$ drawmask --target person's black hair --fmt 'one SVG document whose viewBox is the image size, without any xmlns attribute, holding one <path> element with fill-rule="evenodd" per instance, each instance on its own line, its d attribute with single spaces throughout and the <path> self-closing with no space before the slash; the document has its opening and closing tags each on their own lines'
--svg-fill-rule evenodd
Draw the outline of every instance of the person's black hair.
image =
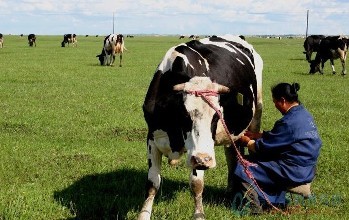
<svg viewBox="0 0 349 220">
<path fill-rule="evenodd" d="M 296 102 L 300 103 L 298 96 L 298 92 L 300 88 L 300 84 L 298 83 L 291 83 L 293 84 L 285 83 L 279 83 L 271 88 L 272 96 L 273 98 L 277 100 L 281 100 L 283 97 L 286 101 L 291 102 Z"/>
</svg>

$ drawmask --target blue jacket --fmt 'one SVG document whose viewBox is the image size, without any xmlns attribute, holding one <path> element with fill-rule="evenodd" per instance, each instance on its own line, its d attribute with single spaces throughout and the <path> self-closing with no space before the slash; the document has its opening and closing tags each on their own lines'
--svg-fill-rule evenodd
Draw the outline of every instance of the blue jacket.
<svg viewBox="0 0 349 220">
<path fill-rule="evenodd" d="M 285 192 L 286 188 L 310 182 L 314 179 L 317 161 L 322 143 L 312 116 L 302 105 L 298 105 L 291 108 L 282 118 L 275 122 L 273 129 L 270 131 L 263 132 L 262 138 L 256 140 L 256 153 L 251 156 L 250 161 L 258 165 L 254 167 L 249 167 L 258 184 L 268 196 L 271 203 L 285 203 Z M 243 180 L 252 184 L 251 180 L 247 177 L 241 164 L 239 162 L 234 173 Z M 262 201 L 263 199 L 262 193 L 257 190 Z"/>
</svg>

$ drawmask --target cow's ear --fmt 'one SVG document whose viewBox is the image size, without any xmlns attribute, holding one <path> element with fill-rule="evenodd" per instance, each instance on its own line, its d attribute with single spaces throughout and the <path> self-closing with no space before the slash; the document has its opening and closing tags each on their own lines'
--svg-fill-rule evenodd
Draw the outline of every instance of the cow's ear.
<svg viewBox="0 0 349 220">
<path fill-rule="evenodd" d="M 182 84 L 178 84 L 174 86 L 173 85 L 173 90 L 176 91 L 183 91 L 185 86 L 185 83 L 180 83 Z"/>
</svg>

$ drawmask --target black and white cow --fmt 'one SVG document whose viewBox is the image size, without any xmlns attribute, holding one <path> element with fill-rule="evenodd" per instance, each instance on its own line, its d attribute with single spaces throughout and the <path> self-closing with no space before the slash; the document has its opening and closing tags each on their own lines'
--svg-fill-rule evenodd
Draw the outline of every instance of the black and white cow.
<svg viewBox="0 0 349 220">
<path fill-rule="evenodd" d="M 3 44 L 4 40 L 3 34 L 0 33 L 0 48 L 3 48 Z"/>
<path fill-rule="evenodd" d="M 112 34 L 105 37 L 101 54 L 100 54 L 95 57 L 98 57 L 101 65 L 108 65 L 112 66 L 115 60 L 115 56 L 116 54 L 120 54 L 120 61 L 119 65 L 121 68 L 122 64 L 122 57 L 125 47 L 124 42 L 124 38 L 122 34 Z"/>
<path fill-rule="evenodd" d="M 77 46 L 77 38 L 76 34 L 66 34 L 63 36 L 63 40 L 61 44 L 62 47 L 65 47 L 65 44 L 68 44 L 68 47 L 71 42 L 73 46 Z"/>
<path fill-rule="evenodd" d="M 34 44 L 36 48 L 36 38 L 35 34 L 29 34 L 28 37 L 28 43 L 31 48 L 33 46 Z"/>
<path fill-rule="evenodd" d="M 311 57 L 313 52 L 318 52 L 320 43 L 323 38 L 324 40 L 325 36 L 323 35 L 309 35 L 305 40 L 303 45 L 305 50 L 303 53 L 306 55 L 306 60 L 309 62 L 311 62 Z"/>
<path fill-rule="evenodd" d="M 237 36 L 225 36 L 219 37 L 215 36 L 180 44 L 169 49 L 162 61 L 158 66 L 148 89 L 143 106 L 144 116 L 148 126 L 147 146 L 148 162 L 148 168 L 147 196 L 139 216 L 139 220 L 150 219 L 154 198 L 160 186 L 161 180 L 161 159 L 163 155 L 167 157 L 169 164 L 173 165 L 177 163 L 183 153 L 187 151 L 187 164 L 190 169 L 190 183 L 195 202 L 194 219 L 204 219 L 204 213 L 202 203 L 202 196 L 204 185 L 204 170 L 215 167 L 216 163 L 214 145 L 225 145 L 226 156 L 228 164 L 232 164 L 232 159 L 234 155 L 234 147 L 228 147 L 231 143 L 229 137 L 223 128 L 219 115 L 213 108 L 219 109 L 223 113 L 225 123 L 229 131 L 231 140 L 235 141 L 248 129 L 259 132 L 262 109 L 262 76 L 263 62 L 260 56 L 251 45 Z M 232 166 L 229 165 L 228 179 L 233 176 Z M 209 101 L 199 95 L 206 95 Z"/>
<path fill-rule="evenodd" d="M 340 36 L 329 36 L 321 40 L 318 51 L 316 55 L 315 60 L 310 61 L 310 69 L 309 73 L 312 74 L 319 72 L 323 75 L 323 70 L 325 62 L 330 59 L 333 74 L 337 74 L 336 73 L 334 66 L 334 59 L 338 59 L 338 57 L 341 61 L 342 67 L 342 75 L 346 75 L 346 66 L 345 68 L 348 46 L 348 39 L 344 38 Z"/>
</svg>

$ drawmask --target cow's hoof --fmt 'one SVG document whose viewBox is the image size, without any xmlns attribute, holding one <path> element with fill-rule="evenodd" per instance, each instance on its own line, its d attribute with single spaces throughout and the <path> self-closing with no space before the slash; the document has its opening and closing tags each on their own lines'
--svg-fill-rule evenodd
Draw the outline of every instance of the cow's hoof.
<svg viewBox="0 0 349 220">
<path fill-rule="evenodd" d="M 205 215 L 202 213 L 198 213 L 194 214 L 194 220 L 205 220 Z"/>
<path fill-rule="evenodd" d="M 337 72 L 333 71 L 333 75 L 337 74 L 335 73 Z"/>
</svg>

